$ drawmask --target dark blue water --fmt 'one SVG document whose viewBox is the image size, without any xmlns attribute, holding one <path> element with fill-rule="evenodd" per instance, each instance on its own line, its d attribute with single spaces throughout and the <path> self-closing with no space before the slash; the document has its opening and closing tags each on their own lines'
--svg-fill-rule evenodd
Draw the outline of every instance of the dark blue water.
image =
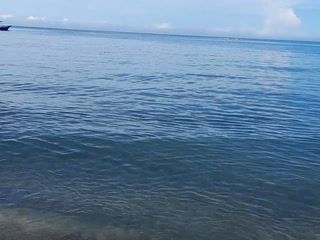
<svg viewBox="0 0 320 240">
<path fill-rule="evenodd" d="M 227 240 L 320 240 L 320 43 L 148 35 L 143 34 L 107 33 L 35 29 L 14 29 L 0 35 L 0 240 L 84 239 Z"/>
</svg>

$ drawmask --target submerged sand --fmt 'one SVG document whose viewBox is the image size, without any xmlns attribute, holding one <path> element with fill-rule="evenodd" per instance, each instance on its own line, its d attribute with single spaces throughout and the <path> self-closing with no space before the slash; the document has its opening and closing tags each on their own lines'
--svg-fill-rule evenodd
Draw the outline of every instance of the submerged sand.
<svg viewBox="0 0 320 240">
<path fill-rule="evenodd" d="M 3 210 L 0 210 L 0 239 L 3 240 L 144 240 L 149 238 L 133 230 L 127 230 L 109 226 L 96 226 L 85 223 L 82 222 L 73 218 L 66 217 L 53 214 L 45 214 L 25 209 L 7 209 Z"/>
</svg>

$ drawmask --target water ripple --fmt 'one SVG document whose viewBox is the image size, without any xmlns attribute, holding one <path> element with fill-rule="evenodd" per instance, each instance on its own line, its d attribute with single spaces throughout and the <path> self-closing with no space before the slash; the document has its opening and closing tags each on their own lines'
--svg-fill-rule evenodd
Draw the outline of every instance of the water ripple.
<svg viewBox="0 0 320 240">
<path fill-rule="evenodd" d="M 18 29 L 3 36 L 6 43 L 0 63 L 0 238 L 36 240 L 45 238 L 50 240 L 71 239 L 160 239 L 236 239 L 243 240 L 318 239 L 320 219 L 320 161 L 320 145 L 319 52 L 317 43 L 218 39 L 187 37 L 48 30 Z"/>
</svg>

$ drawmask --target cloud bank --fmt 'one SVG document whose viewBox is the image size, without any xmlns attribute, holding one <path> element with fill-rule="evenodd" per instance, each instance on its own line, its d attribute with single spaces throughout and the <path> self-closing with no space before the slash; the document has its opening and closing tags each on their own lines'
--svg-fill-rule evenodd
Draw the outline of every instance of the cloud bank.
<svg viewBox="0 0 320 240">
<path fill-rule="evenodd" d="M 161 23 L 153 25 L 154 28 L 158 30 L 167 30 L 172 28 L 172 26 L 168 23 Z"/>
<path fill-rule="evenodd" d="M 0 14 L 0 19 L 9 19 L 15 17 L 13 15 L 9 14 Z"/>
<path fill-rule="evenodd" d="M 44 21 L 47 19 L 45 17 L 33 16 L 32 15 L 27 17 L 26 16 L 26 20 L 31 21 Z"/>
</svg>

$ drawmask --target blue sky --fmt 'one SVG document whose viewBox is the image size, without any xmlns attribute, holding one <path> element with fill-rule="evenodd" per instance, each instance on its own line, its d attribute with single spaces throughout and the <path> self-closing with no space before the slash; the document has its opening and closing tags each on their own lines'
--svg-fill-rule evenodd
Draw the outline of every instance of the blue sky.
<svg viewBox="0 0 320 240">
<path fill-rule="evenodd" d="M 2 0 L 0 4 L 0 19 L 8 23 L 33 26 L 41 26 L 75 28 L 92 28 L 106 30 L 152 32 L 186 34 L 196 34 L 226 36 L 253 37 L 307 39 L 320 39 L 320 0 L 211 0 L 120 0 L 114 1 L 102 0 Z"/>
</svg>

